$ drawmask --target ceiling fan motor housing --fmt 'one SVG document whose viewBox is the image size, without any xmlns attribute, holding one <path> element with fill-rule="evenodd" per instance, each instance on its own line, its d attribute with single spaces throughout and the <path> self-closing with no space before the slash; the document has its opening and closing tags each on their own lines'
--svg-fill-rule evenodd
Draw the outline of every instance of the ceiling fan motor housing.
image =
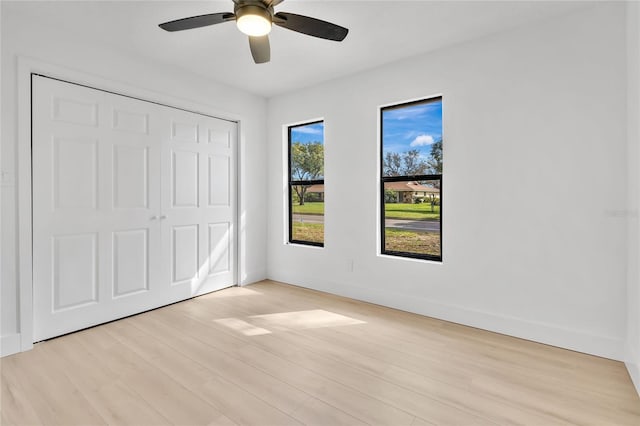
<svg viewBox="0 0 640 426">
<path fill-rule="evenodd" d="M 342 41 L 348 34 L 348 29 L 335 24 L 311 17 L 280 11 L 276 15 L 273 8 L 285 0 L 233 0 L 234 5 L 234 13 L 224 12 L 199 15 L 166 22 L 159 25 L 163 29 L 170 32 L 179 31 L 219 24 L 235 20 L 239 30 L 248 36 L 251 52 L 255 63 L 264 63 L 270 61 L 270 47 L 268 35 L 274 25 L 296 32 L 327 40 Z"/>
<path fill-rule="evenodd" d="M 259 16 L 271 22 L 273 17 L 273 8 L 269 7 L 265 5 L 260 1 L 249 4 L 245 4 L 241 3 L 235 5 L 234 12 L 236 16 L 236 20 L 240 19 L 243 16 L 250 15 Z"/>
</svg>

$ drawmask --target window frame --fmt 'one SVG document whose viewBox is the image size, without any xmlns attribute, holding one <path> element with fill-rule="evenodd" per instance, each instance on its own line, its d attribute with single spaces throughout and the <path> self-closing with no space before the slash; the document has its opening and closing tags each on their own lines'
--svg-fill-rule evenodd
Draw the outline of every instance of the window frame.
<svg viewBox="0 0 640 426">
<path fill-rule="evenodd" d="M 323 179 L 307 180 L 293 180 L 292 171 L 292 156 L 291 152 L 292 144 L 292 129 L 299 127 L 321 123 L 324 125 L 324 118 L 312 121 L 289 125 L 287 127 L 287 159 L 288 177 L 287 181 L 288 203 L 288 244 L 297 244 L 324 248 L 324 239 L 325 233 L 323 227 L 323 241 L 322 243 L 310 241 L 299 240 L 293 239 L 293 186 L 298 185 L 306 185 L 310 186 L 318 184 L 324 185 L 324 175 Z M 325 143 L 323 131 L 323 138 L 322 142 L 324 147 Z M 324 156 L 323 158 L 323 169 L 324 167 Z"/>
<path fill-rule="evenodd" d="M 380 255 L 431 261 L 439 262 L 443 262 L 443 183 L 442 174 L 411 175 L 395 176 L 384 176 L 384 120 L 383 116 L 385 111 L 403 108 L 421 104 L 427 104 L 432 102 L 443 101 L 443 95 L 434 96 L 385 106 L 379 108 L 379 170 L 380 200 L 379 204 L 380 208 Z M 440 185 L 440 194 L 439 198 L 440 202 L 440 230 L 439 234 L 440 252 L 440 256 L 412 252 L 408 252 L 392 250 L 386 250 L 386 240 L 385 224 L 386 218 L 385 203 L 385 183 L 390 182 L 421 181 L 426 181 L 424 180 L 439 181 Z"/>
</svg>

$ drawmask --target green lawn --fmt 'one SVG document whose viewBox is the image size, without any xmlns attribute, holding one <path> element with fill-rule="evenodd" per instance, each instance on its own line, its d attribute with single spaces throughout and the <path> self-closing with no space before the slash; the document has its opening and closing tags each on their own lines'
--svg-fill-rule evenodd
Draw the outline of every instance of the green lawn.
<svg viewBox="0 0 640 426">
<path fill-rule="evenodd" d="M 397 251 L 414 253 L 419 254 L 440 255 L 440 238 L 438 233 L 404 231 L 386 228 L 385 233 L 385 249 L 389 251 Z M 324 224 L 293 222 L 293 240 L 302 241 L 324 243 Z"/>
<path fill-rule="evenodd" d="M 293 240 L 324 243 L 324 224 L 308 223 L 293 221 Z"/>
<path fill-rule="evenodd" d="M 385 217 L 389 219 L 402 219 L 425 220 L 440 220 L 440 206 L 433 206 L 433 212 L 430 203 L 426 202 L 421 204 L 388 203 L 385 206 Z"/>
<path fill-rule="evenodd" d="M 307 214 L 324 215 L 324 202 L 305 202 L 305 204 L 301 206 L 297 204 L 299 203 L 294 203 L 293 208 L 293 213 L 303 214 Z"/>
<path fill-rule="evenodd" d="M 428 220 L 439 220 L 440 216 L 440 206 L 434 206 L 432 211 L 430 203 L 417 204 L 389 203 L 385 205 L 386 214 L 386 218 L 393 219 Z M 320 215 L 324 214 L 324 202 L 307 202 L 302 206 L 294 204 L 293 209 L 293 213 L 304 214 L 313 214 Z"/>
<path fill-rule="evenodd" d="M 386 228 L 385 231 L 385 249 L 389 251 L 397 251 L 440 256 L 440 237 L 438 233 L 404 231 Z"/>
</svg>

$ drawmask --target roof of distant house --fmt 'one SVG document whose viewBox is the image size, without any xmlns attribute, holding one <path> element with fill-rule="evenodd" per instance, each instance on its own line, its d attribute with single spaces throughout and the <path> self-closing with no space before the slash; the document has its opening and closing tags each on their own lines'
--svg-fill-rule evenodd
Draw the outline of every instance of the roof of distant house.
<svg viewBox="0 0 640 426">
<path fill-rule="evenodd" d="M 413 192 L 422 192 L 438 194 L 440 193 L 440 190 L 437 188 L 420 184 L 414 181 L 403 181 L 399 182 L 386 182 L 383 187 L 387 190 L 402 192 L 410 191 Z"/>
<path fill-rule="evenodd" d="M 437 188 L 420 184 L 418 182 L 412 181 L 407 182 L 403 181 L 401 182 L 389 182 L 385 183 L 385 189 L 390 190 L 404 192 L 408 191 L 413 192 L 422 192 L 438 194 L 440 193 L 440 190 Z M 321 193 L 325 192 L 324 184 L 316 184 L 308 187 L 307 193 Z"/>
</svg>

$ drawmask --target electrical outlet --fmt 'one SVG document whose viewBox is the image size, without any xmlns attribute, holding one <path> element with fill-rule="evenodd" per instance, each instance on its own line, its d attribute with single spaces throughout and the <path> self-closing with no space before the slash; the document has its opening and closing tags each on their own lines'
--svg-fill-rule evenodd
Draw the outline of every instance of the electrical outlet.
<svg viewBox="0 0 640 426">
<path fill-rule="evenodd" d="M 348 261 L 347 259 L 347 271 L 349 272 L 353 272 L 354 270 L 354 261 L 353 259 L 349 259 Z"/>
<path fill-rule="evenodd" d="M 0 186 L 13 186 L 15 183 L 15 181 L 13 173 L 4 170 L 0 170 Z"/>
</svg>

